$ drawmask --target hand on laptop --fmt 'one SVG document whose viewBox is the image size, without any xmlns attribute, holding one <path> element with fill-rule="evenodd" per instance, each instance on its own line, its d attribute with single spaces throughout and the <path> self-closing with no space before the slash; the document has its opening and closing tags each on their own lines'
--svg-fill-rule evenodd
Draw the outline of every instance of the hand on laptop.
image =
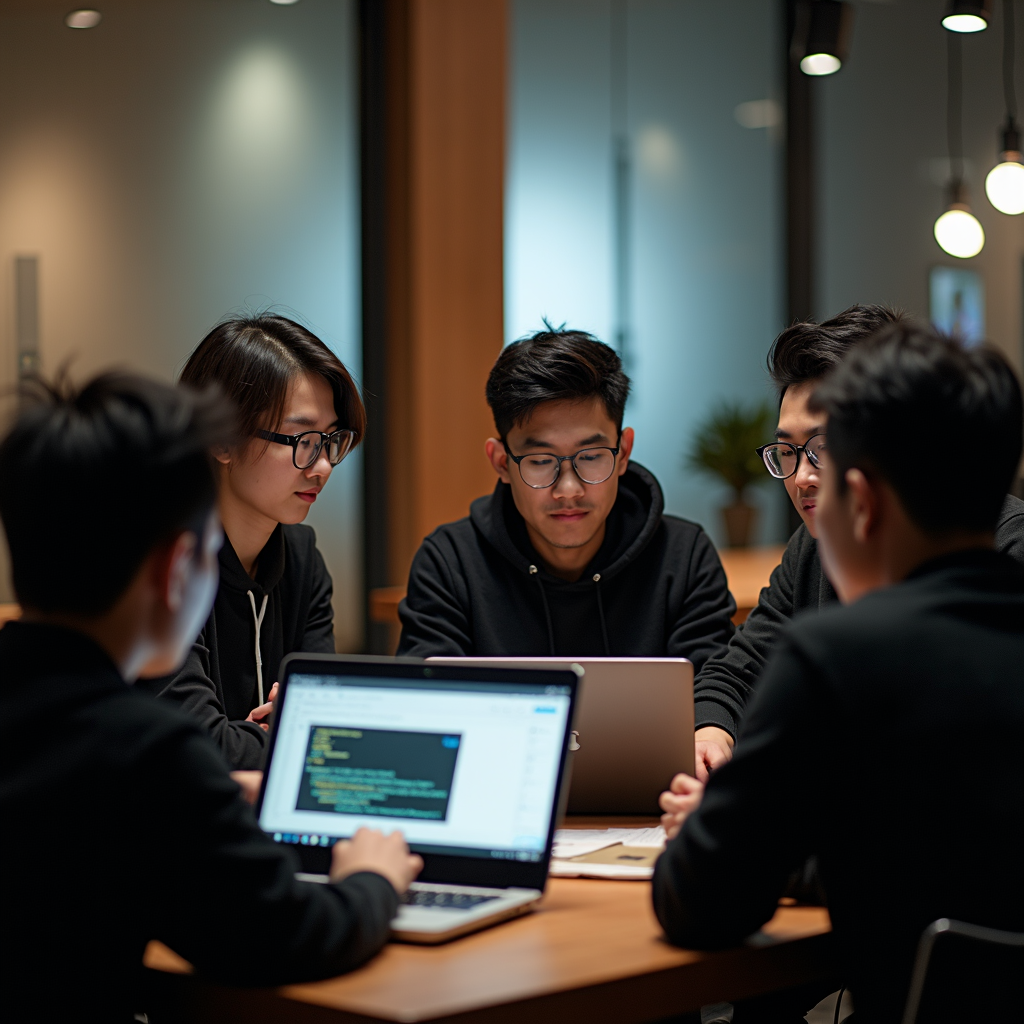
<svg viewBox="0 0 1024 1024">
<path fill-rule="evenodd" d="M 691 776 L 681 773 L 675 776 L 670 785 L 670 790 L 662 793 L 659 799 L 660 806 L 665 813 L 660 818 L 668 839 L 674 838 L 679 831 L 686 817 L 700 805 L 704 790 L 704 784 Z"/>
<path fill-rule="evenodd" d="M 256 770 L 245 770 L 243 771 L 234 771 L 230 773 L 232 779 L 240 786 L 243 799 L 254 806 L 258 798 L 264 772 Z"/>
<path fill-rule="evenodd" d="M 697 780 L 704 784 L 708 779 L 710 772 L 731 759 L 734 741 L 729 733 L 717 727 L 708 726 L 697 730 L 695 734 L 695 763 Z"/>
<path fill-rule="evenodd" d="M 257 724 L 266 732 L 269 728 L 269 723 L 264 721 L 270 714 L 273 709 L 275 699 L 277 695 L 279 684 L 275 682 L 270 691 L 267 702 L 258 706 L 252 710 L 246 720 Z"/>
<path fill-rule="evenodd" d="M 338 842 L 333 846 L 332 865 L 330 875 L 331 881 L 336 882 L 352 874 L 362 871 L 374 872 L 386 878 L 400 895 L 406 891 L 410 883 L 423 868 L 423 861 L 418 855 L 410 854 L 402 832 L 396 831 L 386 836 L 379 830 L 360 828 L 351 840 Z"/>
</svg>

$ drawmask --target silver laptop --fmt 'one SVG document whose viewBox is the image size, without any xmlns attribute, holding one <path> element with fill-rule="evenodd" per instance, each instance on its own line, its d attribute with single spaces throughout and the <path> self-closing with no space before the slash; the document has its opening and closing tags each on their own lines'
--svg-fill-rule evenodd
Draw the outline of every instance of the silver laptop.
<svg viewBox="0 0 1024 1024">
<path fill-rule="evenodd" d="M 693 666 L 688 660 L 667 658 L 428 658 L 431 663 L 515 666 L 551 669 L 577 663 L 585 672 L 574 729 L 578 732 L 578 748 L 573 755 L 567 811 L 571 814 L 661 814 L 657 798 L 677 772 L 695 773 L 693 686 Z"/>
<path fill-rule="evenodd" d="M 529 911 L 543 896 L 552 846 L 581 670 L 570 665 L 542 669 L 432 665 L 419 660 L 299 654 L 284 659 L 258 813 L 259 826 L 276 842 L 291 845 L 298 854 L 304 880 L 327 882 L 332 845 L 364 826 L 403 832 L 412 850 L 423 856 L 424 870 L 404 897 L 391 929 L 395 938 L 434 944 Z"/>
</svg>

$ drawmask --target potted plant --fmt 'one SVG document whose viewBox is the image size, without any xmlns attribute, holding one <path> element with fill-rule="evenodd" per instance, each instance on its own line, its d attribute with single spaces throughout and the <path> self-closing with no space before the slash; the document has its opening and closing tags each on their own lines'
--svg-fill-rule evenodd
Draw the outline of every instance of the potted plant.
<svg viewBox="0 0 1024 1024">
<path fill-rule="evenodd" d="M 744 500 L 744 492 L 749 485 L 771 479 L 755 449 L 769 441 L 773 414 L 769 405 L 745 406 L 740 403 L 721 402 L 698 428 L 688 460 L 688 467 L 720 478 L 733 488 L 734 501 L 722 509 L 729 547 L 745 547 L 749 545 L 756 524 L 757 508 Z"/>
</svg>

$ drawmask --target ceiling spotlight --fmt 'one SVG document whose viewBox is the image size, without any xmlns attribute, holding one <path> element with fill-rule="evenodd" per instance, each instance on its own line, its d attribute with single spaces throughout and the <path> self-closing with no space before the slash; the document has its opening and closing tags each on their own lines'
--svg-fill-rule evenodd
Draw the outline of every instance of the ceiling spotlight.
<svg viewBox="0 0 1024 1024">
<path fill-rule="evenodd" d="M 973 33 L 985 30 L 988 26 L 990 15 L 988 0 L 952 0 L 947 13 L 942 20 L 943 27 L 952 32 L 965 33 Z"/>
<path fill-rule="evenodd" d="M 797 6 L 793 37 L 791 44 L 791 59 L 798 61 L 802 72 L 813 77 L 832 74 L 839 70 L 846 58 L 852 25 L 853 9 L 851 4 L 840 0 L 803 0 Z"/>
<path fill-rule="evenodd" d="M 67 15 L 65 19 L 66 26 L 73 29 L 88 29 L 96 27 L 103 18 L 99 11 L 91 9 L 81 9 L 72 12 Z"/>
<path fill-rule="evenodd" d="M 280 5 L 291 5 L 297 2 L 297 0 L 271 0 L 272 3 Z"/>
</svg>

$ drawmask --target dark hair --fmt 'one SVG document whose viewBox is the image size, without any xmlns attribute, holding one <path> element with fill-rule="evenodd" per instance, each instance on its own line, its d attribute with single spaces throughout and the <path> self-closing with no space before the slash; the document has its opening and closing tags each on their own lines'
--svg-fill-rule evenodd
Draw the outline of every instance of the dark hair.
<svg viewBox="0 0 1024 1024">
<path fill-rule="evenodd" d="M 486 387 L 486 399 L 492 411 L 499 436 L 504 439 L 511 428 L 527 419 L 539 404 L 556 400 L 583 401 L 596 397 L 601 398 L 610 417 L 621 432 L 623 415 L 630 388 L 630 380 L 623 371 L 621 360 L 612 348 L 585 332 L 548 329 L 517 340 L 502 351 L 490 372 Z"/>
<path fill-rule="evenodd" d="M 901 310 L 879 305 L 861 305 L 857 304 L 821 323 L 810 320 L 797 322 L 784 330 L 773 342 L 767 357 L 768 372 L 777 390 L 780 401 L 788 388 L 822 378 L 845 358 L 852 346 L 870 337 L 888 326 L 907 322 L 907 317 Z"/>
<path fill-rule="evenodd" d="M 1024 416 L 1020 384 L 1003 356 L 991 348 L 965 349 L 961 343 L 928 330 L 901 323 L 858 346 L 812 395 L 811 408 L 828 413 L 827 438 L 829 457 L 835 465 L 841 490 L 845 488 L 845 473 L 851 466 L 879 473 L 894 488 L 910 518 L 924 531 L 935 535 L 957 530 L 992 531 L 1021 457 Z"/>
<path fill-rule="evenodd" d="M 231 399 L 237 410 L 239 438 L 244 442 L 260 429 L 277 430 L 284 411 L 290 383 L 299 374 L 319 375 L 331 385 L 339 427 L 353 431 L 356 445 L 363 439 L 366 425 L 366 415 L 359 391 L 344 364 L 322 341 L 301 325 L 281 315 L 263 314 L 256 316 L 231 319 L 218 324 L 199 344 L 189 357 L 180 375 L 181 382 L 200 389 L 215 384 Z"/>
<path fill-rule="evenodd" d="M 217 392 L 200 393 L 125 374 L 107 372 L 77 390 L 63 375 L 50 385 L 39 381 L 24 390 L 24 407 L 0 447 L 0 512 L 9 543 L 14 589 L 21 604 L 43 611 L 98 615 L 110 610 L 127 587 L 154 546 L 189 528 L 202 538 L 204 523 L 216 500 L 216 480 L 209 453 L 210 445 L 230 442 L 233 424 L 230 406 Z"/>
</svg>

